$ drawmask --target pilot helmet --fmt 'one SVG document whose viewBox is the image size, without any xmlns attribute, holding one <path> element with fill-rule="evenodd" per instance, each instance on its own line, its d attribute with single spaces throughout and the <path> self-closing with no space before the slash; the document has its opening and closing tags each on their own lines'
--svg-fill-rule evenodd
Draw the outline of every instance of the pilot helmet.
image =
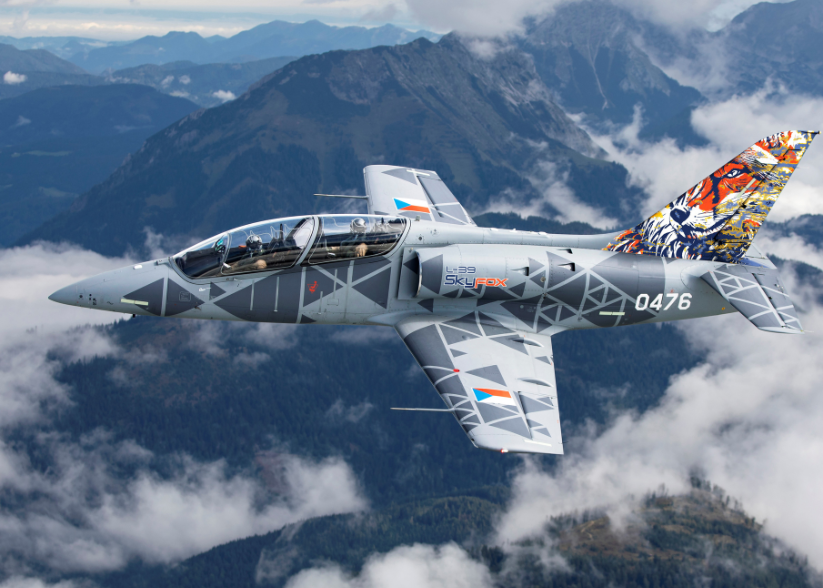
<svg viewBox="0 0 823 588">
<path fill-rule="evenodd" d="M 246 242 L 247 247 L 251 250 L 256 250 L 262 248 L 262 241 L 261 237 L 257 235 L 252 234 L 247 237 Z"/>
<path fill-rule="evenodd" d="M 362 218 L 358 217 L 358 218 L 353 219 L 350 225 L 352 233 L 356 233 L 361 234 L 366 233 L 367 229 L 367 225 L 366 221 Z"/>
</svg>

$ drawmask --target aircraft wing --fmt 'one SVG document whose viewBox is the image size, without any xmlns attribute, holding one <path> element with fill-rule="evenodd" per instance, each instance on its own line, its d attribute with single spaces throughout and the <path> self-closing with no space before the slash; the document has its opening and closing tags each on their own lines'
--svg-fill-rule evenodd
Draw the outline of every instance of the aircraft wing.
<svg viewBox="0 0 823 588">
<path fill-rule="evenodd" d="M 447 408 L 455 417 L 474 445 L 479 448 L 508 452 L 563 454 L 552 349 L 550 336 L 521 332 L 507 328 L 492 317 L 481 312 L 473 312 L 461 318 L 415 316 L 400 321 L 395 328 L 440 395 Z"/>
<path fill-rule="evenodd" d="M 419 216 L 421 220 L 460 225 L 471 225 L 475 224 L 446 185 L 434 171 L 392 166 L 375 165 L 364 168 L 364 177 L 370 215 L 396 215 L 414 218 Z"/>
</svg>

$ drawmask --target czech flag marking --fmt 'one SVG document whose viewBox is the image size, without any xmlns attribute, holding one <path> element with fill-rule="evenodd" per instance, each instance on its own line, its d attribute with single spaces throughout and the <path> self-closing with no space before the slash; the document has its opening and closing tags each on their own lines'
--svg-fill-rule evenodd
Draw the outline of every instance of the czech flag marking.
<svg viewBox="0 0 823 588">
<path fill-rule="evenodd" d="M 428 206 L 422 204 L 406 202 L 395 198 L 394 201 L 398 211 L 419 212 L 430 213 L 430 210 Z"/>
<path fill-rule="evenodd" d="M 516 401 L 512 398 L 511 393 L 505 390 L 482 388 L 473 388 L 473 389 L 477 402 L 482 403 L 509 406 L 517 406 Z"/>
</svg>

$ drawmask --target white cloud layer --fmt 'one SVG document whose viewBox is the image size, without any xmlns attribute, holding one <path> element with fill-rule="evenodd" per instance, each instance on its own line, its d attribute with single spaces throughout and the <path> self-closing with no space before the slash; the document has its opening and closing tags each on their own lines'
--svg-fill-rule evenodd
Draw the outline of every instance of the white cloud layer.
<svg viewBox="0 0 823 588">
<path fill-rule="evenodd" d="M 62 331 L 73 326 L 110 323 L 125 316 L 118 314 L 62 305 L 49 301 L 48 296 L 57 290 L 72 283 L 96 274 L 134 263 L 130 258 L 107 258 L 96 253 L 84 250 L 71 245 L 39 243 L 28 247 L 0 250 L 0 265 L 3 269 L 0 279 L 0 323 L 7 342 L 12 336 L 32 329 L 45 332 Z"/>
<path fill-rule="evenodd" d="M 60 581 L 56 583 L 48 583 L 34 577 L 18 576 L 13 576 L 0 584 L 0 588 L 84 588 L 89 585 L 84 582 L 82 585 L 70 580 L 66 581 Z"/>
<path fill-rule="evenodd" d="M 136 556 L 150 562 L 172 562 L 234 539 L 265 532 L 302 519 L 329 514 L 363 510 L 368 505 L 348 464 L 338 457 L 315 461 L 284 453 L 277 454 L 276 485 L 279 493 L 273 495 L 256 475 L 227 472 L 224 462 L 200 463 L 185 456 L 171 456 L 176 464 L 172 473 L 163 478 L 151 469 L 152 453 L 129 441 L 114 442 L 110 433 L 97 430 L 74 442 L 47 428 L 54 411 L 71 409 L 70 390 L 54 378 L 66 362 L 97 357 L 117 357 L 132 361 L 165 361 L 163 354 L 131 350 L 127 356 L 106 333 L 89 326 L 119 319 L 120 315 L 60 305 L 48 300 L 47 295 L 71 282 L 133 262 L 124 258 L 112 259 L 69 246 L 37 245 L 0 251 L 0 264 L 5 268 L 0 278 L 0 476 L 0 490 L 15 495 L 14 507 L 0 507 L 0 556 L 9 572 L 14 573 L 13 561 L 35 561 L 60 570 L 91 571 L 117 569 Z M 7 443 L 9 432 L 35 426 L 28 429 L 41 457 L 48 456 L 53 464 L 45 472 L 32 467 L 24 445 Z M 249 331 L 250 339 L 267 342 L 270 348 L 293 344 L 289 327 L 282 331 L 260 328 Z M 40 580 L 20 574 L 1 586 L 45 586 Z M 122 471 L 133 471 L 133 476 L 122 478 Z M 262 360 L 249 354 L 251 364 Z"/>
<path fill-rule="evenodd" d="M 508 189 L 491 198 L 483 212 L 515 213 L 524 218 L 531 216 L 549 216 L 561 222 L 582 221 L 595 227 L 610 228 L 617 226 L 617 221 L 602 212 L 599 208 L 589 205 L 578 198 L 574 191 L 568 184 L 569 172 L 561 164 L 548 160 L 538 160 L 525 177 L 540 197 L 528 200 L 520 193 Z M 529 142 L 538 154 L 546 151 L 548 146 L 544 143 Z"/>
<path fill-rule="evenodd" d="M 275 19 L 301 23 L 316 18 L 333 25 L 380 25 L 388 22 L 413 30 L 427 28 L 443 33 L 455 30 L 471 35 L 494 36 L 520 31 L 523 17 L 545 15 L 566 0 L 514 0 L 507 2 L 492 0 L 456 0 L 446 3 L 429 0 L 335 0 L 331 1 L 283 0 L 274 3 L 263 0 L 248 0 L 238 5 L 212 0 L 201 2 L 190 0 L 142 0 L 118 7 L 105 0 L 78 0 L 69 4 L 45 2 L 41 0 L 14 0 L 0 3 L 9 8 L 0 17 L 0 33 L 19 37 L 73 35 L 110 40 L 134 39 L 147 35 L 163 35 L 170 31 L 193 31 L 205 36 L 217 34 L 227 36 Z M 687 3 L 670 0 L 614 0 L 639 17 L 675 27 L 681 31 L 689 26 L 708 26 L 713 29 L 719 28 L 741 11 L 754 4 L 757 0 L 697 0 Z"/>
<path fill-rule="evenodd" d="M 527 17 L 539 17 L 551 13 L 556 7 L 574 0 L 513 0 L 505 3 L 494 0 L 457 0 L 445 3 L 434 0 L 405 0 L 408 8 L 413 16 L 422 23 L 436 30 L 456 30 L 463 33 L 482 36 L 494 36 L 521 32 L 523 19 Z M 629 10 L 639 18 L 670 26 L 680 31 L 693 27 L 704 27 L 719 28 L 740 12 L 757 2 L 757 0 L 696 0 L 687 3 L 676 0 L 611 0 L 617 5 Z"/>
<path fill-rule="evenodd" d="M 812 564 L 823 567 L 823 516 L 817 507 L 817 489 L 823 485 L 823 444 L 819 424 L 823 414 L 823 398 L 818 391 L 823 372 L 818 356 L 823 343 L 823 309 L 816 301 L 817 292 L 797 288 L 790 272 L 783 273 L 794 299 L 809 311 L 800 318 L 808 332 L 801 336 L 780 336 L 758 331 L 739 314 L 678 323 L 694 347 L 705 353 L 706 362 L 673 378 L 659 406 L 639 415 L 631 413 L 618 414 L 602 434 L 576 437 L 567 441 L 568 449 L 556 474 L 545 473 L 526 460 L 523 470 L 514 479 L 514 497 L 497 530 L 501 543 L 540 534 L 546 517 L 611 504 L 611 514 L 619 519 L 627 503 L 664 483 L 673 493 L 687 489 L 689 473 L 696 469 L 741 501 L 746 511 L 766 523 L 765 532 L 776 535 L 809 557 Z"/>
<path fill-rule="evenodd" d="M 453 544 L 448 544 L 438 547 L 417 544 L 410 546 L 400 546 L 385 554 L 375 555 L 369 558 L 357 576 L 351 576 L 337 566 L 332 565 L 304 570 L 289 580 L 286 588 L 315 588 L 319 586 L 326 588 L 491 588 L 493 584 L 489 570 L 482 563 L 472 560 L 463 549 Z"/>
<path fill-rule="evenodd" d="M 590 131 L 595 142 L 606 150 L 611 158 L 629 169 L 631 184 L 643 189 L 648 196 L 639 221 L 653 214 L 751 145 L 766 136 L 785 130 L 818 130 L 823 128 L 823 98 L 790 93 L 784 90 L 768 87 L 748 96 L 736 96 L 721 102 L 707 104 L 696 109 L 692 116 L 692 126 L 697 133 L 709 141 L 708 146 L 680 148 L 671 138 L 651 143 L 639 139 L 638 134 L 642 125 L 642 114 L 637 110 L 634 122 L 607 135 L 599 135 Z M 818 136 L 809 149 L 769 215 L 769 221 L 784 221 L 806 213 L 823 214 L 823 141 Z"/>
</svg>

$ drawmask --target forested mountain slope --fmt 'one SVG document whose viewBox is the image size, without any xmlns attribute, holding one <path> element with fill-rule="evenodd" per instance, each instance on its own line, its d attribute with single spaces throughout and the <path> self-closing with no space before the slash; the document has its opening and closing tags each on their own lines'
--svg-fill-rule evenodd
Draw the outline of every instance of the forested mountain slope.
<svg viewBox="0 0 823 588">
<path fill-rule="evenodd" d="M 107 254 L 118 254 L 140 240 L 146 226 L 165 235 L 188 235 L 192 240 L 256 220 L 326 209 L 330 203 L 317 201 L 311 194 L 363 191 L 362 167 L 381 162 L 435 169 L 469 210 L 481 210 L 502 194 L 527 202 L 541 197 L 528 178 L 537 162 L 551 161 L 567 174 L 567 183 L 582 198 L 618 218 L 634 218 L 639 191 L 626 185 L 626 171 L 621 166 L 598 159 L 602 151 L 556 105 L 526 56 L 515 50 L 500 53 L 492 60 L 478 58 L 455 37 L 449 36 L 435 44 L 422 39 L 406 45 L 347 52 L 332 52 L 295 61 L 251 88 L 246 95 L 223 106 L 195 113 L 152 138 L 106 181 L 79 198 L 70 210 L 26 237 L 26 242 L 59 234 L 61 238 Z"/>
</svg>

